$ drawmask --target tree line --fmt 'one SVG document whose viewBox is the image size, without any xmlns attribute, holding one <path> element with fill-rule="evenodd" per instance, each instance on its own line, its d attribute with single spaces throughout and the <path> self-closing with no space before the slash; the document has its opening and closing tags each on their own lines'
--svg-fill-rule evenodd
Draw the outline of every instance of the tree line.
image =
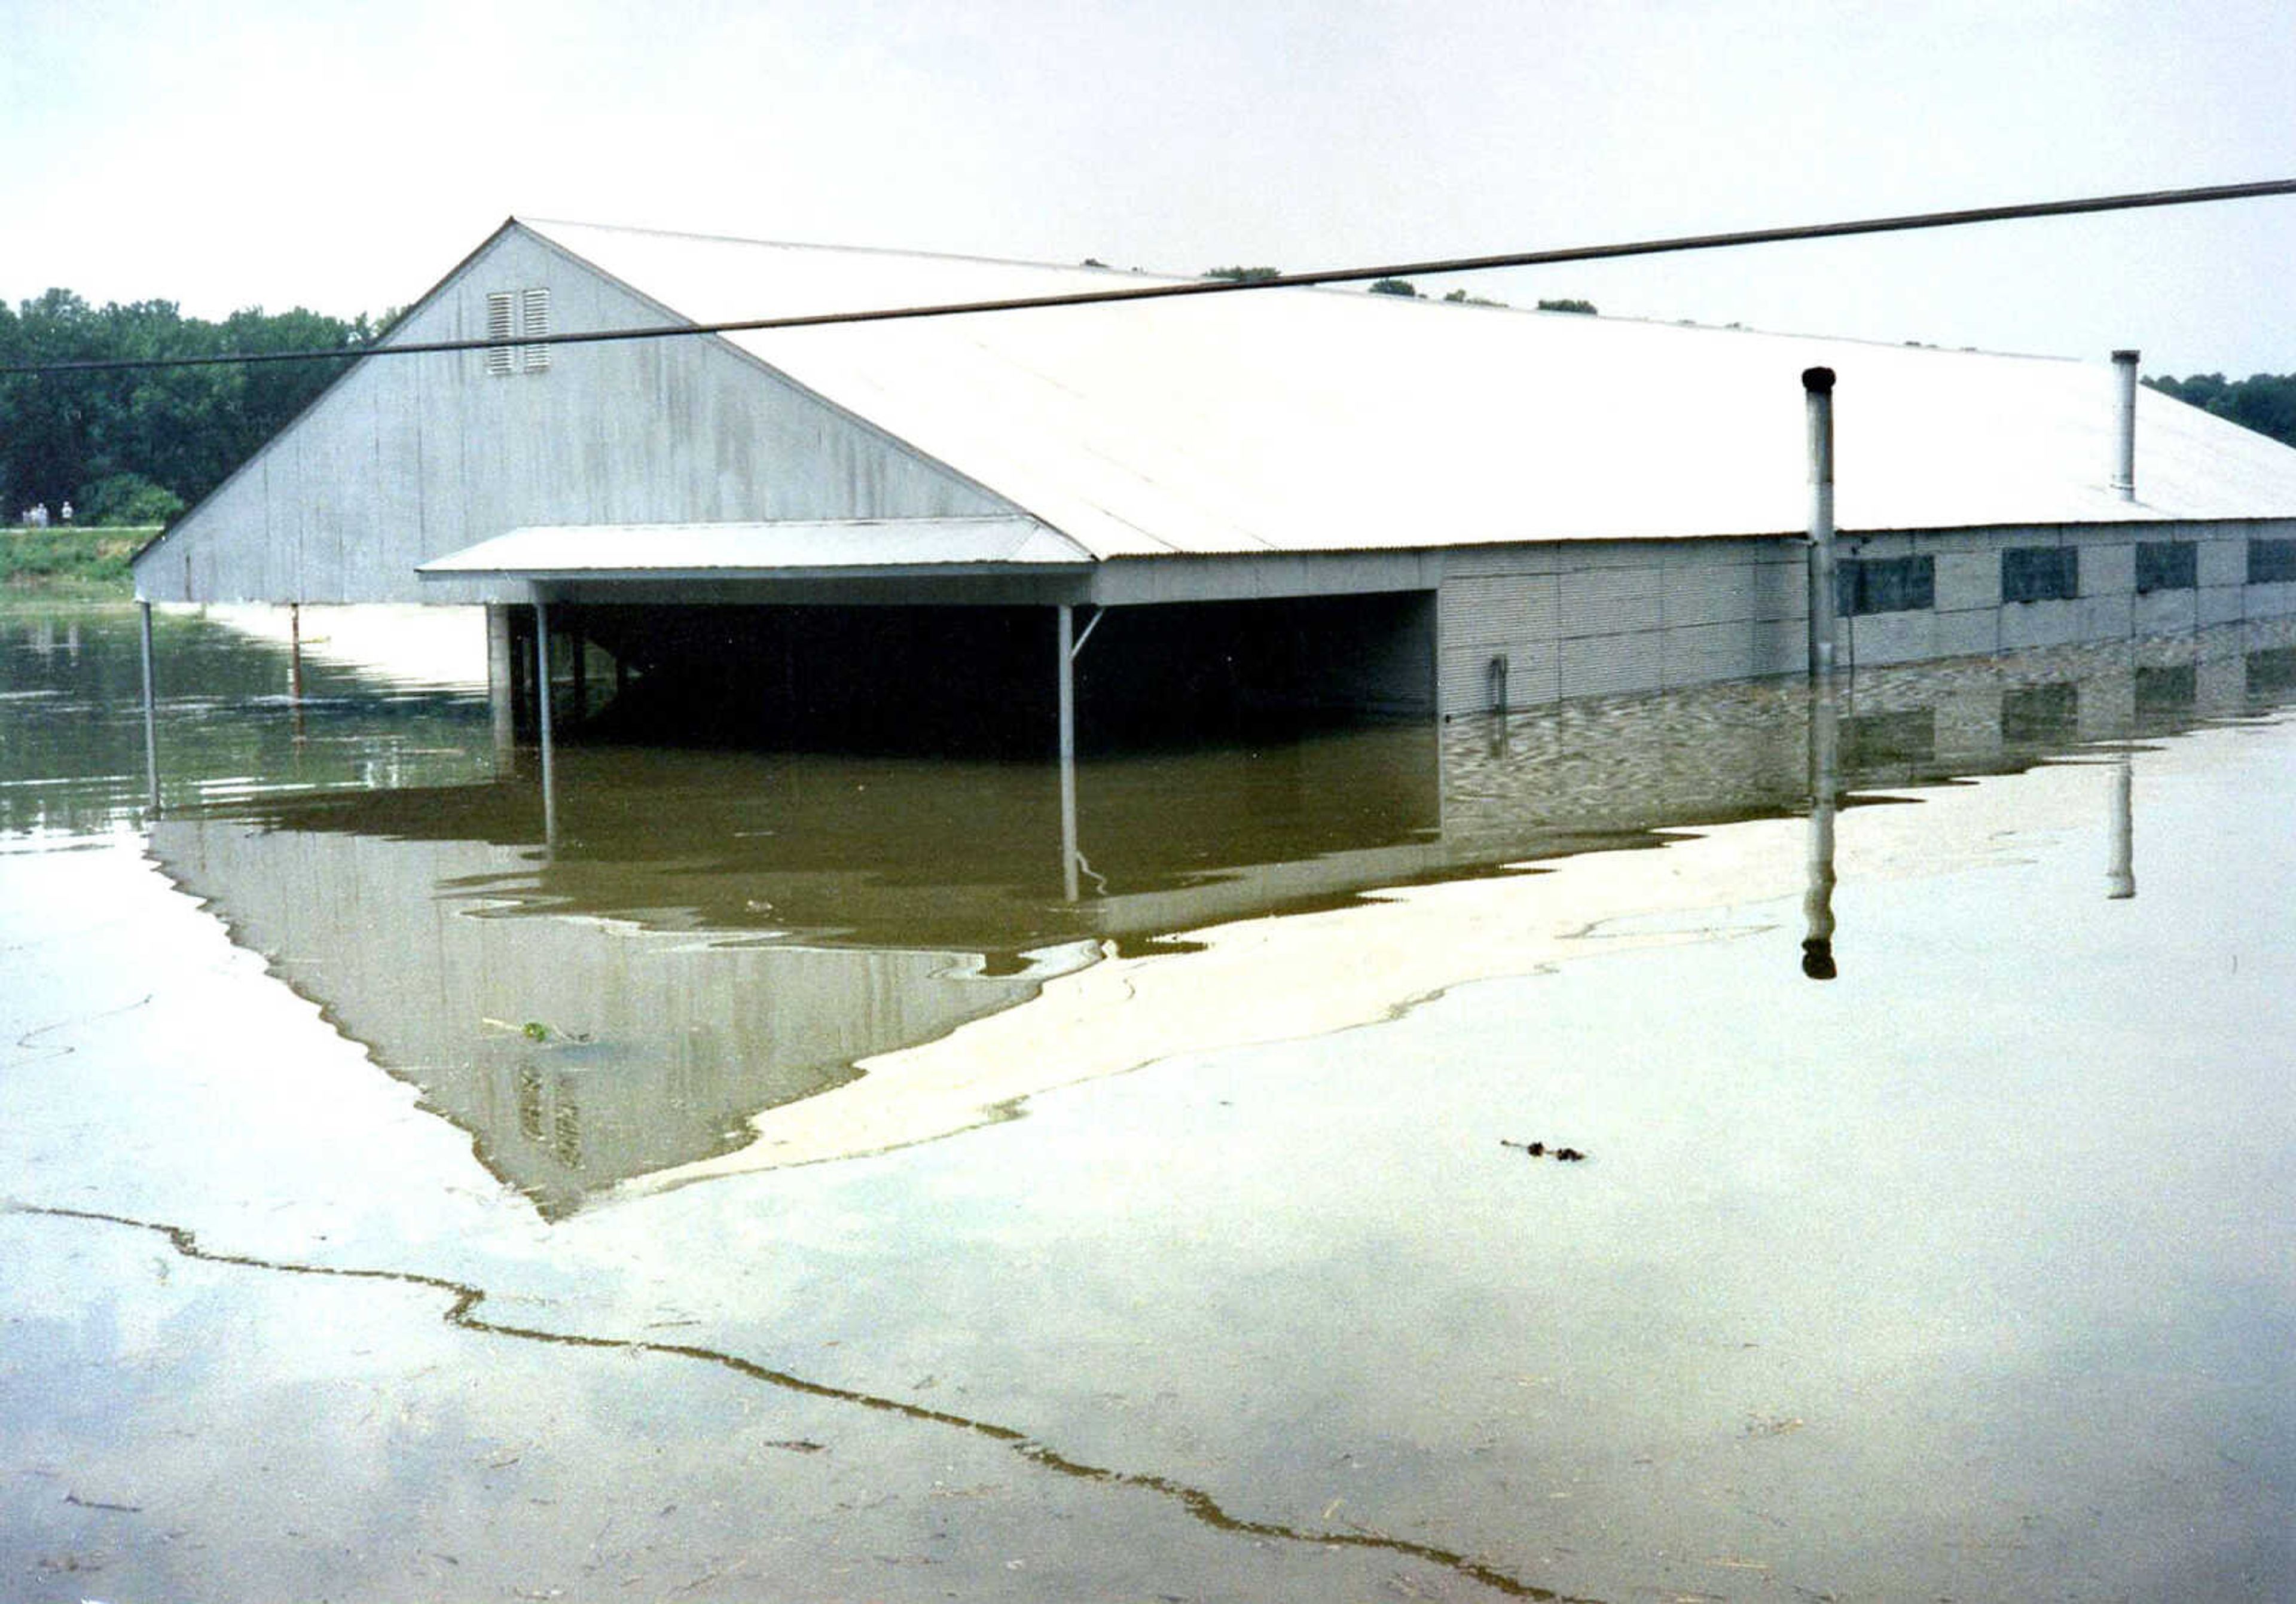
<svg viewBox="0 0 2296 1604">
<path fill-rule="evenodd" d="M 161 524 L 205 495 L 296 414 L 342 369 L 338 361 L 314 361 L 0 377 L 0 523 L 38 503 L 56 512 L 69 501 L 79 523 Z M 246 308 L 218 322 L 184 316 L 172 301 L 152 300 L 94 307 L 70 291 L 53 289 L 12 308 L 0 302 L 0 366 L 68 361 L 165 358 L 348 348 L 368 343 L 396 316 L 339 318 L 298 307 L 280 315 Z M 2211 373 L 2145 381 L 2162 393 L 2296 446 L 2296 376 L 2260 373 L 2236 381 Z M 1273 266 L 1233 266 L 1212 269 L 1206 276 L 1247 281 L 1274 277 Z M 1541 309 L 1593 313 L 1594 306 L 1582 300 L 1541 300 Z M 1400 280 L 1372 285 L 1374 291 L 1414 296 L 1415 288 Z M 1445 299 L 1486 304 L 1458 291 Z"/>
<path fill-rule="evenodd" d="M 1205 270 L 1201 277 L 1245 283 L 1264 282 L 1282 276 L 1282 269 L 1267 266 L 1227 266 Z M 1427 299 L 1410 280 L 1395 277 L 1381 277 L 1366 286 L 1369 293 L 1414 299 Z M 1538 310 L 1596 315 L 1598 310 L 1592 301 L 1573 298 L 1538 299 Z M 1451 291 L 1441 298 L 1445 302 L 1484 307 L 1505 307 L 1507 303 L 1474 296 L 1463 288 Z M 1087 258 L 1085 266 L 1103 266 L 1095 259 Z"/>
<path fill-rule="evenodd" d="M 2296 373 L 2282 375 L 2258 373 L 2245 380 L 2227 381 L 2222 373 L 2195 374 L 2181 381 L 2168 376 L 2145 380 L 2146 384 L 2168 395 L 2289 445 L 2296 446 Z"/>
<path fill-rule="evenodd" d="M 0 376 L 0 522 L 13 523 L 26 509 L 43 504 L 54 518 L 70 502 L 78 523 L 163 523 L 212 488 L 299 412 L 343 368 L 340 361 L 316 361 Z M 53 289 L 12 308 L 0 301 L 0 366 L 73 361 L 168 358 L 354 347 L 373 340 L 391 317 L 340 319 L 299 307 L 278 315 L 250 307 L 217 322 L 184 315 L 172 301 L 152 300 L 95 307 L 70 291 Z"/>
</svg>

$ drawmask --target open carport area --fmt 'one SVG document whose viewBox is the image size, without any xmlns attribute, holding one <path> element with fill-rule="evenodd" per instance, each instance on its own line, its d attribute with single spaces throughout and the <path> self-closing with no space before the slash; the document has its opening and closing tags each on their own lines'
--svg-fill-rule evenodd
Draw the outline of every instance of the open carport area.
<svg viewBox="0 0 2296 1604">
<path fill-rule="evenodd" d="M 562 738 L 738 747 L 1044 757 L 1058 747 L 1062 663 L 1059 607 L 1004 602 L 725 602 L 693 605 L 586 599 L 546 603 L 554 732 Z M 1395 716 L 1427 717 L 1434 709 L 1434 596 L 1410 593 L 1072 609 L 1070 646 L 1077 738 L 1092 749 L 1265 734 L 1272 730 Z M 516 731 L 529 736 L 537 728 L 534 609 L 496 608 L 493 618 Z"/>
</svg>

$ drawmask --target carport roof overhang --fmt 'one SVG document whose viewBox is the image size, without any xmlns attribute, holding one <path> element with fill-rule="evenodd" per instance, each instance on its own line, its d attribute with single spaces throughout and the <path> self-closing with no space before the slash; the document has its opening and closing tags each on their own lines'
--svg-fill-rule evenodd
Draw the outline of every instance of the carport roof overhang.
<svg viewBox="0 0 2296 1604">
<path fill-rule="evenodd" d="M 523 527 L 417 566 L 423 580 L 511 579 L 554 585 L 589 582 L 709 585 L 744 582 L 953 577 L 996 574 L 1054 577 L 1088 574 L 1095 565 L 1091 555 L 1051 528 L 1026 516 L 693 524 L 620 524 Z"/>
<path fill-rule="evenodd" d="M 495 596 L 655 605 L 760 602 L 1089 603 L 1103 605 L 1244 600 L 1435 588 L 1441 563 L 1432 551 L 1284 552 L 1098 560 L 1051 526 L 1026 516 L 689 524 L 619 524 L 523 527 L 420 565 L 415 571 L 426 581 L 494 581 L 518 587 Z"/>
</svg>

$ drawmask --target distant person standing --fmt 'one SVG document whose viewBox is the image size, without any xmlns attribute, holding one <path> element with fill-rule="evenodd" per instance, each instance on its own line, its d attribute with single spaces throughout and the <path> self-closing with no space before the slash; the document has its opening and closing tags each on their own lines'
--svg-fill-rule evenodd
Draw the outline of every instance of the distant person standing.
<svg viewBox="0 0 2296 1604">
<path fill-rule="evenodd" d="M 66 525 L 70 525 L 74 520 L 74 510 L 71 503 L 68 499 L 61 504 L 60 514 L 62 522 Z"/>
</svg>

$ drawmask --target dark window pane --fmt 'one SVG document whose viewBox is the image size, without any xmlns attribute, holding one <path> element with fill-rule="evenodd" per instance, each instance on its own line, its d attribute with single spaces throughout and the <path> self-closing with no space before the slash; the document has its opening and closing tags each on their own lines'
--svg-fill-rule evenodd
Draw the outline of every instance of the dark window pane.
<svg viewBox="0 0 2296 1604">
<path fill-rule="evenodd" d="M 2078 549 L 2071 546 L 2005 549 L 2002 554 L 2002 598 L 2005 603 L 2072 598 L 2078 595 Z"/>
<path fill-rule="evenodd" d="M 2247 582 L 2251 584 L 2271 583 L 2296 580 L 2296 539 L 2251 539 L 2248 544 L 2248 565 Z"/>
<path fill-rule="evenodd" d="M 2157 591 L 2196 588 L 2196 546 L 2189 541 L 2140 542 L 2136 547 L 2136 589 L 2141 594 Z"/>
<path fill-rule="evenodd" d="M 1889 612 L 1925 610 L 1934 606 L 1934 558 L 1927 555 L 1891 559 L 1854 559 L 1844 561 L 1837 569 L 1837 611 L 1845 617 Z"/>
</svg>

